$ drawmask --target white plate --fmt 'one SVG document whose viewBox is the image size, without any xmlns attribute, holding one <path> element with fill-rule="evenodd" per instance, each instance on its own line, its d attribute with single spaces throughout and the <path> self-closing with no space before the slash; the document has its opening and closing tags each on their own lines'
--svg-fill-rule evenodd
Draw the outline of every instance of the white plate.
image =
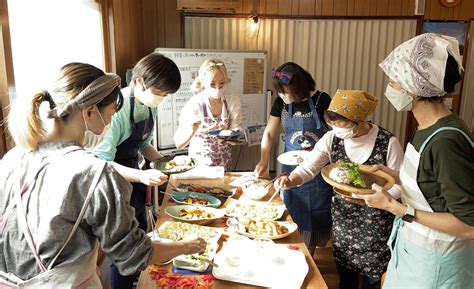
<svg viewBox="0 0 474 289">
<path fill-rule="evenodd" d="M 221 218 L 224 216 L 224 212 L 222 210 L 209 207 L 196 206 L 182 205 L 178 205 L 174 206 L 170 206 L 165 209 L 165 213 L 171 217 L 179 221 L 187 222 L 193 224 L 204 225 Z M 212 215 L 213 216 L 209 218 L 193 219 L 187 219 L 180 216 L 183 209 L 187 211 L 199 210 L 204 211 Z"/>
<path fill-rule="evenodd" d="M 270 205 L 266 206 L 266 202 L 259 202 L 251 200 L 244 201 L 243 198 L 236 200 L 229 197 L 223 205 L 223 210 L 227 216 L 240 218 L 243 219 L 248 217 L 251 218 L 258 217 L 256 216 L 262 217 L 262 209 L 266 213 L 273 216 L 272 211 L 275 213 L 274 217 L 269 217 L 266 219 L 275 221 L 281 219 L 286 209 L 285 205 Z"/>
<path fill-rule="evenodd" d="M 236 242 L 229 244 L 225 244 L 221 251 L 216 254 L 214 261 L 219 267 L 214 267 L 212 273 L 218 279 L 247 284 L 265 287 L 276 288 L 301 288 L 309 269 L 305 256 L 301 251 L 291 250 L 285 246 L 268 243 L 262 246 L 261 242 L 249 241 Z"/>
<path fill-rule="evenodd" d="M 230 230 L 234 231 L 245 236 L 252 238 L 257 238 L 276 239 L 280 239 L 290 235 L 291 234 L 296 230 L 298 226 L 294 223 L 285 222 L 277 221 L 271 221 L 277 223 L 281 226 L 285 226 L 288 230 L 288 232 L 279 235 L 259 234 L 255 234 L 247 232 L 244 225 L 238 219 L 234 218 L 230 218 L 227 220 L 227 224 Z"/>
<path fill-rule="evenodd" d="M 279 155 L 277 159 L 279 163 L 286 165 L 290 165 L 295 166 L 302 162 L 307 157 L 310 152 L 308 151 L 300 150 L 296 150 L 294 151 L 289 151 Z M 301 157 L 300 161 L 297 160 Z"/>
</svg>

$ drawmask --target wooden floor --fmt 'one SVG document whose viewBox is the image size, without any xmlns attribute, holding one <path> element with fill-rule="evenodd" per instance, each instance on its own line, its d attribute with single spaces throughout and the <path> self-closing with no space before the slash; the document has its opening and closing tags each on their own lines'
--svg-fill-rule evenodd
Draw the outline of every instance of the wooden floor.
<svg viewBox="0 0 474 289">
<path fill-rule="evenodd" d="M 329 289 L 338 289 L 339 279 L 335 263 L 331 244 L 328 244 L 328 246 L 323 248 L 316 248 L 314 257 L 316 264 L 324 279 Z"/>
</svg>

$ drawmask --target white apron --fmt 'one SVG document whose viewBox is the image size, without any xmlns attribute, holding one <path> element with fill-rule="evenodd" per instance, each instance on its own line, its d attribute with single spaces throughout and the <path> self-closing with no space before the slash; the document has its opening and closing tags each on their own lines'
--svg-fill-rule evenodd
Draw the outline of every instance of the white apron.
<svg viewBox="0 0 474 289">
<path fill-rule="evenodd" d="M 461 289 L 474 288 L 474 240 L 454 236 L 437 231 L 416 222 L 409 223 L 396 216 L 391 236 L 388 243 L 392 252 L 383 288 L 408 288 L 419 289 L 423 288 L 430 289 L 436 288 L 455 289 Z M 433 211 L 424 196 L 417 183 L 417 173 L 421 154 L 432 137 L 441 131 L 448 130 L 460 131 L 471 143 L 474 148 L 474 144 L 466 134 L 457 128 L 445 127 L 439 129 L 426 139 L 420 148 L 419 154 L 410 142 L 407 147 L 403 164 L 400 174 L 400 179 L 404 189 L 402 196 L 402 203 L 410 205 L 416 209 L 431 212 Z"/>
<path fill-rule="evenodd" d="M 74 226 L 65 242 L 59 251 L 51 261 L 48 267 L 45 267 L 38 254 L 27 223 L 26 215 L 22 197 L 30 192 L 28 189 L 35 180 L 38 173 L 44 169 L 51 161 L 40 165 L 40 166 L 30 182 L 21 183 L 19 176 L 18 181 L 18 189 L 16 189 L 14 194 L 15 202 L 7 209 L 6 213 L 9 214 L 14 207 L 17 206 L 17 217 L 19 225 L 31 250 L 34 255 L 40 269 L 41 273 L 34 277 L 28 280 L 23 280 L 17 277 L 13 274 L 0 271 L 0 289 L 25 288 L 37 288 L 66 289 L 75 288 L 79 289 L 84 288 L 102 288 L 97 272 L 96 264 L 98 243 L 91 252 L 83 256 L 71 264 L 61 265 L 52 268 L 57 258 L 61 253 L 75 233 L 85 213 L 91 198 L 100 178 L 101 173 L 97 173 L 88 192 L 86 199 Z M 97 162 L 97 171 L 102 172 L 105 162 Z M 65 154 L 78 149 L 75 149 L 67 148 Z M 9 218 L 6 214 L 3 219 Z"/>
</svg>

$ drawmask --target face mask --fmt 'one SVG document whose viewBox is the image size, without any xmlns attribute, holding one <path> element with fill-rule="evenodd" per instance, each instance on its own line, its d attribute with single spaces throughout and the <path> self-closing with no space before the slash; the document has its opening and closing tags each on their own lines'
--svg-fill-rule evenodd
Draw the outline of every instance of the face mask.
<svg viewBox="0 0 474 289">
<path fill-rule="evenodd" d="M 334 126 L 332 127 L 332 131 L 333 131 L 336 137 L 343 139 L 349 139 L 353 137 L 355 135 L 354 130 L 354 129 L 356 126 L 354 125 L 353 127 L 349 128 L 342 128 Z"/>
<path fill-rule="evenodd" d="M 282 99 L 285 104 L 289 104 L 293 102 L 290 101 L 289 95 L 288 97 L 288 94 L 278 93 L 279 97 Z"/>
<path fill-rule="evenodd" d="M 385 92 L 384 94 L 397 111 L 408 111 L 412 110 L 412 105 L 413 97 L 403 90 L 398 90 L 389 85 L 388 84 Z"/>
<path fill-rule="evenodd" d="M 224 85 L 222 88 L 218 89 L 211 87 L 206 87 L 205 90 L 208 96 L 215 99 L 221 99 L 224 95 L 227 90 L 227 85 Z"/>
<path fill-rule="evenodd" d="M 102 133 L 98 135 L 96 134 L 88 128 L 87 122 L 85 122 L 86 130 L 84 134 L 84 137 L 83 146 L 87 148 L 92 148 L 96 146 L 100 143 L 101 143 L 105 135 L 110 127 L 110 123 L 106 125 L 104 120 L 103 119 L 99 110 L 98 110 L 96 106 L 95 107 L 95 108 L 99 114 L 101 120 L 104 126 Z"/>
<path fill-rule="evenodd" d="M 143 87 L 144 90 L 138 96 L 139 100 L 146 106 L 150 107 L 151 108 L 155 108 L 159 106 L 164 100 L 165 96 L 154 95 L 151 91 L 152 90 L 148 90 L 144 84 L 145 83 L 142 83 Z"/>
</svg>

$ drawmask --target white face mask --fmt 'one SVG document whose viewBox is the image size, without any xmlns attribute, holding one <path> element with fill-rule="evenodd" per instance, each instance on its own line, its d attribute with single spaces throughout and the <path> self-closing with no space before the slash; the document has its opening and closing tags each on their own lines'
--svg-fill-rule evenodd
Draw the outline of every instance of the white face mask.
<svg viewBox="0 0 474 289">
<path fill-rule="evenodd" d="M 289 94 L 278 93 L 278 96 L 282 99 L 285 104 L 289 104 L 293 102 L 290 101 L 290 99 L 288 95 Z"/>
<path fill-rule="evenodd" d="M 354 129 L 356 126 L 355 124 L 353 127 L 349 128 L 342 128 L 334 126 L 332 126 L 332 130 L 334 133 L 336 137 L 343 139 L 348 139 L 352 138 L 355 134 Z"/>
<path fill-rule="evenodd" d="M 413 97 L 403 90 L 398 90 L 389 85 L 388 84 L 384 94 L 397 111 L 408 111 L 412 110 L 412 107 Z"/>
<path fill-rule="evenodd" d="M 227 91 L 228 85 L 225 85 L 219 89 L 211 87 L 206 87 L 205 90 L 208 96 L 214 99 L 221 99 Z"/>
<path fill-rule="evenodd" d="M 140 92 L 137 96 L 142 103 L 146 106 L 150 107 L 151 108 L 155 108 L 159 106 L 164 100 L 166 96 L 155 95 L 150 91 L 152 90 L 148 90 L 144 84 L 143 82 L 142 85 L 144 90 Z"/>
<path fill-rule="evenodd" d="M 106 134 L 110 127 L 110 123 L 106 125 L 104 120 L 102 117 L 100 112 L 96 106 L 95 107 L 95 108 L 99 114 L 101 120 L 104 126 L 103 130 L 102 130 L 101 134 L 98 135 L 96 134 L 88 128 L 87 122 L 85 122 L 86 130 L 84 133 L 83 147 L 89 148 L 93 148 L 103 141 L 104 135 Z"/>
</svg>

